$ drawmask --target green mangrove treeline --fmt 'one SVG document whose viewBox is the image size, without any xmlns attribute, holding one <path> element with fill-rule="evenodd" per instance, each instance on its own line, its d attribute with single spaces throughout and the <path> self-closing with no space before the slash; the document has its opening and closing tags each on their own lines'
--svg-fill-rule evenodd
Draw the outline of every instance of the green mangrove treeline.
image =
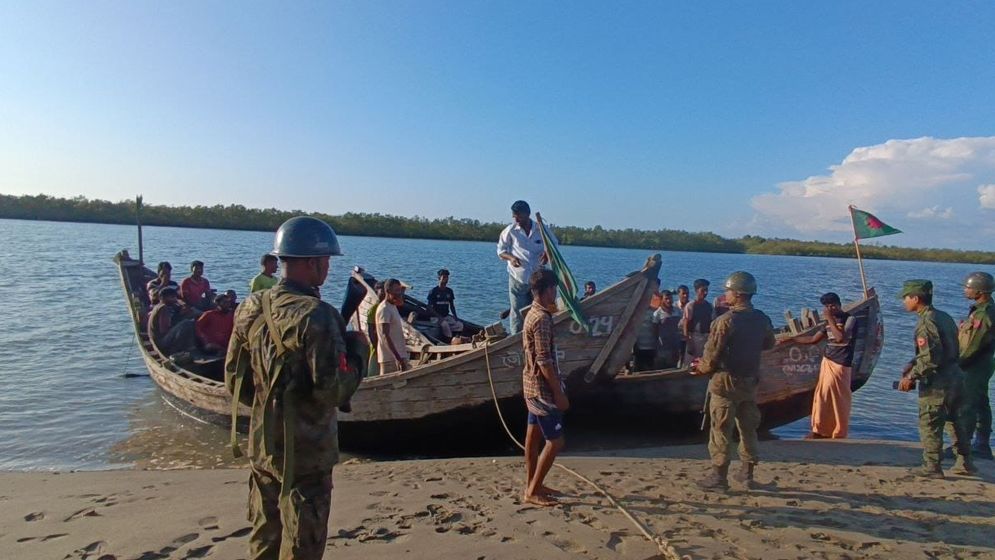
<svg viewBox="0 0 995 560">
<path fill-rule="evenodd" d="M 562 244 L 660 250 L 835 257 L 853 257 L 853 244 L 816 242 L 746 236 L 739 239 L 728 239 L 712 233 L 696 233 L 674 230 L 605 229 L 600 226 L 585 228 L 557 225 L 556 232 Z M 494 241 L 505 224 L 453 218 L 432 219 L 363 213 L 348 213 L 336 216 L 312 213 L 329 222 L 338 233 L 347 235 L 488 241 Z M 298 210 L 256 209 L 239 205 L 181 206 L 144 205 L 141 222 L 148 225 L 267 231 L 273 231 L 287 218 L 306 213 Z M 0 194 L 0 218 L 122 224 L 135 224 L 135 205 L 133 201 L 112 202 L 78 197 L 66 199 L 42 195 L 13 196 Z M 945 249 L 914 249 L 890 246 L 864 245 L 864 258 L 995 264 L 995 252 L 961 251 Z"/>
</svg>

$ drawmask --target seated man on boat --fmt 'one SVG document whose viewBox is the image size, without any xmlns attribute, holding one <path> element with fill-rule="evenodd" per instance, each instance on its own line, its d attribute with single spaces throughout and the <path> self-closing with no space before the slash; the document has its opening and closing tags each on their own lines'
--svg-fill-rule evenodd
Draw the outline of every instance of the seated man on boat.
<svg viewBox="0 0 995 560">
<path fill-rule="evenodd" d="M 195 259 L 191 264 L 191 274 L 180 283 L 180 295 L 182 299 L 186 304 L 194 309 L 202 311 L 209 309 L 212 305 L 215 294 L 207 278 L 203 276 L 204 270 L 204 262 Z"/>
<path fill-rule="evenodd" d="M 236 300 L 227 293 L 218 295 L 215 299 L 215 307 L 205 312 L 196 320 L 196 333 L 197 339 L 204 351 L 215 354 L 224 354 L 227 350 L 228 344 L 232 334 L 234 319 L 234 312 Z"/>
<path fill-rule="evenodd" d="M 250 282 L 250 293 L 253 293 L 274 287 L 279 280 L 274 276 L 278 268 L 278 257 L 269 253 L 265 253 L 260 260 L 261 271 Z"/>
<path fill-rule="evenodd" d="M 177 290 L 172 287 L 166 287 L 159 291 L 159 303 L 153 308 L 148 317 L 148 333 L 156 349 L 167 357 L 182 352 L 188 352 L 196 349 L 195 324 L 191 310 L 179 303 Z"/>
<path fill-rule="evenodd" d="M 450 271 L 444 268 L 437 271 L 438 285 L 432 288 L 427 297 L 427 302 L 430 310 L 436 314 L 436 321 L 440 329 L 442 337 L 445 342 L 451 342 L 455 333 L 461 333 L 464 326 L 462 322 L 457 319 L 456 313 L 454 292 L 448 285 Z"/>
<path fill-rule="evenodd" d="M 172 267 L 170 263 L 166 261 L 158 262 L 157 272 L 157 276 L 148 282 L 146 286 L 148 298 L 151 306 L 159 303 L 159 291 L 165 287 L 171 287 L 179 289 L 177 283 L 171 279 L 171 275 Z"/>
<path fill-rule="evenodd" d="M 596 285 L 594 281 L 587 281 L 584 285 L 584 293 L 580 298 L 580 302 L 587 298 L 593 296 L 596 292 Z"/>
</svg>

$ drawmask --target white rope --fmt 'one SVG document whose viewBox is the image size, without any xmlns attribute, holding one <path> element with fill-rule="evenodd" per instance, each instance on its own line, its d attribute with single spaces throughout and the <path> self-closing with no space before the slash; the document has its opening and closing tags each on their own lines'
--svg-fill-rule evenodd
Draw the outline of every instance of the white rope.
<svg viewBox="0 0 995 560">
<path fill-rule="evenodd" d="M 598 484 L 574 470 L 555 461 L 554 466 L 559 468 L 591 486 L 594 490 L 603 496 L 631 522 L 647 540 L 656 545 L 663 556 L 669 560 L 680 560 L 691 559 L 689 555 L 681 555 L 667 540 L 662 537 L 655 535 L 641 522 L 621 503 Z M 503 416 L 494 385 L 489 355 L 489 340 L 484 340 L 484 350 L 487 373 L 494 404 L 499 418 L 506 433 L 513 443 L 524 452 L 525 448 L 511 432 Z"/>
</svg>

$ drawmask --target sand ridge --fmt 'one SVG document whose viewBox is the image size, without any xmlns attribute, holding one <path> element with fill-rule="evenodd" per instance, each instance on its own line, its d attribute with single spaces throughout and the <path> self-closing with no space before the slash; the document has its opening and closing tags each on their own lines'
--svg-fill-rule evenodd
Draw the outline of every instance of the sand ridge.
<svg viewBox="0 0 995 560">
<path fill-rule="evenodd" d="M 981 461 L 981 477 L 950 477 L 938 482 L 909 478 L 905 470 L 920 459 L 917 445 L 884 442 L 762 442 L 764 461 L 758 470 L 759 490 L 708 494 L 693 484 L 709 468 L 702 445 L 667 447 L 564 458 L 564 462 L 603 485 L 655 533 L 692 558 L 995 558 L 995 464 Z M 327 558 L 471 558 L 659 558 L 659 552 L 608 501 L 581 482 L 555 469 L 548 482 L 566 493 L 563 506 L 547 510 L 520 503 L 523 469 L 520 458 L 349 463 L 336 468 Z M 150 560 L 207 558 L 234 559 L 247 557 L 246 470 L 225 470 L 0 473 L 0 557 L 18 559 Z"/>
</svg>

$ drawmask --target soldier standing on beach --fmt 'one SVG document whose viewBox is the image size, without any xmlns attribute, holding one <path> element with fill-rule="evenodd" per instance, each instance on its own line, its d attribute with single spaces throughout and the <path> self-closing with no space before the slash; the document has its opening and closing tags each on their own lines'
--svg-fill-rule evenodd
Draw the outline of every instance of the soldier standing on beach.
<svg viewBox="0 0 995 560">
<path fill-rule="evenodd" d="M 775 345 L 775 335 L 769 317 L 752 306 L 752 297 L 757 291 L 756 279 L 749 273 L 740 271 L 730 275 L 725 283 L 725 296 L 730 309 L 713 322 L 701 359 L 692 366 L 695 374 L 712 374 L 708 387 L 711 427 L 708 447 L 712 462 L 712 473 L 697 484 L 705 490 L 724 490 L 728 488 L 728 472 L 734 444 L 732 437 L 734 427 L 738 426 L 740 434 L 739 454 L 742 467 L 734 478 L 748 488 L 753 488 L 754 468 L 758 461 L 757 429 L 762 418 L 756 400 L 761 352 Z"/>
<path fill-rule="evenodd" d="M 918 320 L 915 330 L 916 355 L 904 369 L 898 387 L 903 392 L 911 391 L 919 383 L 919 427 L 921 444 L 923 448 L 923 466 L 912 471 L 915 475 L 930 478 L 944 478 L 941 463 L 944 424 L 948 419 L 953 422 L 953 444 L 958 456 L 952 472 L 959 474 L 972 474 L 977 472 L 970 457 L 967 407 L 963 407 L 963 374 L 958 365 L 959 352 L 957 327 L 950 316 L 932 306 L 933 284 L 927 280 L 907 280 L 900 294 L 906 311 L 918 314 Z"/>
<path fill-rule="evenodd" d="M 279 226 L 273 247 L 284 268 L 283 279 L 271 289 L 254 293 L 239 307 L 225 365 L 227 389 L 241 401 L 251 406 L 249 445 L 250 473 L 249 487 L 250 557 L 256 560 L 320 559 L 325 550 L 332 484 L 332 469 L 338 458 L 336 407 L 344 407 L 360 383 L 365 363 L 361 350 L 369 346 L 366 340 L 346 339 L 344 319 L 334 307 L 320 300 L 317 290 L 327 277 L 331 255 L 342 255 L 334 232 L 325 222 L 311 217 L 295 217 Z M 252 381 L 252 388 L 242 392 L 245 377 Z M 233 436 L 233 450 L 240 455 Z"/>
<path fill-rule="evenodd" d="M 972 451 L 975 457 L 991 460 L 993 457 L 990 445 L 990 439 L 992 424 L 992 414 L 989 399 L 989 384 L 995 369 L 995 308 L 992 304 L 991 296 L 995 283 L 991 274 L 980 272 L 973 272 L 966 278 L 964 288 L 965 297 L 974 301 L 967 318 L 961 323 L 958 336 L 960 350 L 959 364 L 965 375 L 965 397 L 970 408 L 967 428 L 969 432 L 976 430 Z"/>
</svg>

